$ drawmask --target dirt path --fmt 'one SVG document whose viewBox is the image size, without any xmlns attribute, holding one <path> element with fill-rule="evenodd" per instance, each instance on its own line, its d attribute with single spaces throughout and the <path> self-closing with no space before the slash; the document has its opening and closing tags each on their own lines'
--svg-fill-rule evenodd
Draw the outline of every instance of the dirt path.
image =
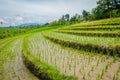
<svg viewBox="0 0 120 80">
<path fill-rule="evenodd" d="M 11 59 L 11 57 L 10 59 L 8 56 L 7 61 L 4 65 L 4 75 L 3 73 L 4 79 L 2 80 L 38 80 L 34 75 L 30 73 L 28 69 L 24 66 L 22 59 L 22 52 L 21 54 L 22 46 L 22 39 L 18 39 L 14 41 L 12 45 L 11 43 L 12 46 L 8 48 L 11 48 L 9 49 L 11 54 L 14 54 L 15 56 L 15 57 Z"/>
</svg>

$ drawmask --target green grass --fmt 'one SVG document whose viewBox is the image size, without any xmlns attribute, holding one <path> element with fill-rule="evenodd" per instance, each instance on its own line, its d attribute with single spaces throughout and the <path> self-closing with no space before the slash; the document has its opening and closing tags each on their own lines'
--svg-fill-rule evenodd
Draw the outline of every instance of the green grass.
<svg viewBox="0 0 120 80">
<path fill-rule="evenodd" d="M 70 30 L 57 30 L 54 32 L 64 33 L 77 35 L 84 36 L 92 36 L 105 37 L 120 37 L 120 30 L 108 31 L 103 30 L 105 31 L 84 31 Z"/>
<path fill-rule="evenodd" d="M 3 80 L 5 76 L 2 76 L 2 79 L 1 77 L 4 73 L 4 65 L 9 57 L 10 59 L 15 58 L 16 52 L 12 52 L 13 47 L 16 51 L 18 47 L 14 47 L 15 45 L 15 40 L 19 39 L 19 40 L 23 41 L 22 46 L 23 61 L 26 67 L 35 75 L 39 78 L 45 80 L 93 80 L 97 79 L 98 80 L 105 79 L 103 78 L 107 76 L 105 75 L 112 75 L 112 77 L 111 78 L 115 80 L 119 79 L 119 75 L 120 71 L 119 67 L 120 63 L 119 64 L 120 45 L 120 41 L 119 37 L 116 37 L 116 34 L 119 34 L 120 24 L 120 18 L 113 18 L 111 19 L 107 19 L 89 22 L 84 22 L 79 24 L 73 25 L 69 25 L 49 26 L 33 29 L 21 28 L 21 29 L 17 28 L 0 28 L 0 35 L 4 36 L 5 35 L 7 37 L 3 37 L 6 39 L 0 39 L 0 75 L 0 79 Z M 109 73 L 107 72 L 111 70 L 111 65 L 113 68 L 115 67 L 114 73 Z M 20 32 L 18 31 L 22 29 L 23 30 L 23 31 Z M 106 36 L 102 36 L 101 38 L 101 35 L 108 35 Z M 24 30 L 27 31 L 24 34 Z M 16 36 L 17 37 L 10 37 L 12 36 Z M 14 35 L 16 32 L 17 36 L 15 35 Z M 114 35 L 115 33 L 114 37 L 110 35 Z M 76 35 L 71 35 L 71 34 L 75 34 Z M 97 53 L 101 53 L 102 54 L 97 54 Z M 65 29 L 67 30 L 62 30 Z M 60 32 L 62 33 L 57 33 Z M 8 37 L 10 38 L 5 38 Z M 14 72 L 13 68 L 12 69 Z"/>
<path fill-rule="evenodd" d="M 41 27 L 43 26 L 39 27 L 40 26 L 36 27 L 32 26 L 34 27 L 19 27 L 21 28 L 17 27 L 12 27 L 0 28 L 0 39 L 4 39 L 4 38 L 17 36 L 26 34 L 31 33 L 33 33 L 43 31 L 55 29 L 57 29 L 70 25 L 68 24 L 64 25 L 54 26 L 50 27 L 52 26 L 45 26 Z"/>
<path fill-rule="evenodd" d="M 23 34 L 24 34 L 28 31 L 32 30 L 32 27 L 31 29 L 29 28 L 0 28 L 0 39 L 4 39 L 4 38 L 17 36 Z"/>
<path fill-rule="evenodd" d="M 109 30 L 102 30 L 98 29 L 100 30 L 54 30 L 56 31 L 69 32 L 83 32 L 86 33 L 84 32 L 88 33 L 86 32 L 91 33 L 120 33 L 120 29 L 112 30 L 113 31 Z"/>
<path fill-rule="evenodd" d="M 59 73 L 59 72 L 56 68 L 51 65 L 47 64 L 47 63 L 40 60 L 39 55 L 40 54 L 36 55 L 38 53 L 33 52 L 32 50 L 32 53 L 29 49 L 28 44 L 29 43 L 33 44 L 28 40 L 27 41 L 27 36 L 24 40 L 23 47 L 23 54 L 24 58 L 23 56 L 24 62 L 28 68 L 32 71 L 33 71 L 34 74 L 41 79 L 50 80 L 76 80 L 78 79 L 72 76 L 67 76 L 64 74 Z"/>
<path fill-rule="evenodd" d="M 109 31 L 119 30 L 120 29 L 120 25 L 107 25 L 105 26 L 89 26 L 85 27 L 85 26 L 80 27 L 76 27 L 72 26 L 73 27 L 69 26 L 61 29 L 62 30 L 80 30 L 78 31 L 87 30 L 87 31 L 90 30 L 88 31 L 95 30 L 106 31 L 104 30 Z"/>
<path fill-rule="evenodd" d="M 30 69 L 32 68 L 28 66 L 32 66 L 33 63 L 34 67 L 35 65 L 37 69 L 33 70 L 34 68 L 33 66 L 31 71 L 36 71 L 32 73 L 36 74 L 37 73 L 39 72 L 35 72 L 37 71 L 41 71 L 39 73 L 46 74 L 46 76 L 47 76 L 55 75 L 54 71 L 55 72 L 58 72 L 56 77 L 54 79 L 54 76 L 52 77 L 53 79 L 54 80 L 64 79 L 69 78 L 68 80 L 75 80 L 77 79 L 73 77 L 79 77 L 78 80 L 82 79 L 82 77 L 86 78 L 87 80 L 88 76 L 88 72 L 90 72 L 92 73 L 92 71 L 97 70 L 96 68 L 100 66 L 99 65 L 100 64 L 105 61 L 101 61 L 104 60 L 106 61 L 109 56 L 98 54 L 91 52 L 93 53 L 82 51 L 77 50 L 70 48 L 64 47 L 51 42 L 51 41 L 45 39 L 41 34 L 42 33 L 35 33 L 37 34 L 32 34 L 27 37 L 25 37 L 24 44 L 23 55 L 24 55 L 26 59 L 27 56 L 27 58 L 25 61 L 25 63 L 29 63 L 27 65 Z M 47 70 L 50 70 L 51 73 L 48 75 L 47 75 L 48 71 L 46 71 L 46 67 L 50 69 Z M 40 79 L 42 77 L 42 78 L 45 76 L 43 76 L 38 75 Z M 94 67 L 95 68 L 91 71 L 91 68 L 94 65 Z M 84 70 L 87 68 L 88 68 L 88 71 Z M 60 76 L 61 74 L 61 73 L 65 76 Z M 96 64 L 99 66 L 95 66 L 94 64 L 95 64 Z M 41 66 L 42 68 L 44 70 L 41 70 Z M 48 77 L 45 79 L 47 80 Z M 94 63 L 92 63 L 94 60 Z M 89 65 L 89 67 L 86 66 Z M 44 73 L 41 72 L 44 71 Z M 79 74 L 79 75 L 77 74 L 78 72 Z M 78 76 L 81 75 L 81 77 Z M 66 77 L 66 78 L 63 77 L 67 76 Z M 105 67 L 104 65 L 103 68 Z M 79 68 L 82 67 L 81 69 Z M 26 61 L 27 59 L 28 61 Z M 99 63 L 97 62 L 99 61 Z M 103 58 L 104 56 L 104 59 Z"/>
<path fill-rule="evenodd" d="M 5 76 L 3 75 L 4 73 L 4 65 L 8 59 L 8 58 L 11 59 L 15 58 L 15 55 L 17 54 L 13 54 L 11 50 L 13 46 L 14 41 L 18 38 L 11 38 L 13 39 L 9 39 L 5 40 L 5 43 L 3 39 L 2 44 L 1 42 L 0 40 L 1 45 L 0 43 L 0 75 L 2 75 L 2 77 L 0 77 L 1 80 L 3 80 Z"/>
<path fill-rule="evenodd" d="M 49 39 L 54 42 L 61 44 L 65 46 L 71 47 L 77 49 L 82 49 L 86 51 L 95 52 L 105 54 L 109 54 L 113 56 L 118 55 L 116 56 L 120 56 L 119 53 L 120 55 L 119 51 L 120 47 L 119 43 L 120 41 L 118 37 L 116 38 L 111 38 L 101 37 L 103 38 L 99 37 L 90 37 L 80 36 L 65 34 L 61 33 L 49 32 L 45 32 L 44 34 L 43 32 L 43 36 L 48 39 Z"/>
<path fill-rule="evenodd" d="M 115 46 L 120 43 L 120 41 L 119 37 L 112 38 L 106 37 L 96 37 L 82 36 L 73 35 L 61 33 L 51 32 L 45 32 L 42 34 L 48 35 L 48 36 L 63 40 L 70 41 L 70 42 L 74 42 L 86 44 L 99 45 L 107 47 L 110 46 Z"/>
<path fill-rule="evenodd" d="M 120 18 L 108 18 L 110 19 L 105 19 L 93 21 L 83 22 L 79 24 L 72 25 L 71 27 L 83 27 L 94 26 L 98 26 L 111 25 L 120 25 Z"/>
</svg>

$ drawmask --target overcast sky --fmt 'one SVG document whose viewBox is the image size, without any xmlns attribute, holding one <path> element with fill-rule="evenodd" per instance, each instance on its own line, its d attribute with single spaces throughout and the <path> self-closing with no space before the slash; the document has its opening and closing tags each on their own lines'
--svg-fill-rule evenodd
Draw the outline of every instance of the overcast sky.
<svg viewBox="0 0 120 80">
<path fill-rule="evenodd" d="M 83 10 L 84 9 L 90 11 L 91 11 L 92 8 L 96 7 L 96 1 L 98 0 L 0 0 L 0 21 L 1 21 L 5 24 L 1 26 L 6 26 L 19 24 L 26 23 L 42 23 L 49 22 L 56 19 L 60 18 L 61 15 L 68 13 L 71 15 L 74 15 L 76 13 L 81 14 Z"/>
</svg>

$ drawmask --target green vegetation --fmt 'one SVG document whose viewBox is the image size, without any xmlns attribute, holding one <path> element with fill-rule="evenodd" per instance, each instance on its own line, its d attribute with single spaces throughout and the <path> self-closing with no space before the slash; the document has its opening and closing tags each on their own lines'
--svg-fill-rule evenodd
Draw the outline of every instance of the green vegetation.
<svg viewBox="0 0 120 80">
<path fill-rule="evenodd" d="M 63 28 L 60 30 L 77 30 L 81 31 L 86 30 L 90 30 L 88 31 L 94 30 L 99 31 L 97 30 L 101 31 L 105 31 L 103 30 L 107 31 L 111 31 L 118 30 L 120 29 L 120 27 L 116 25 L 117 26 L 102 26 L 90 27 L 71 27 L 67 28 L 69 27 Z"/>
<path fill-rule="evenodd" d="M 92 36 L 105 37 L 120 37 L 120 30 L 108 31 L 104 30 L 100 31 L 91 31 L 93 30 L 89 31 L 85 31 L 71 30 L 56 30 L 55 32 L 63 33 L 72 34 L 86 36 Z"/>
<path fill-rule="evenodd" d="M 49 37 L 51 37 L 56 38 L 64 41 L 68 41 L 73 42 L 86 44 L 99 45 L 106 47 L 113 45 L 114 46 L 118 45 L 120 43 L 120 39 L 118 37 L 114 38 L 106 37 L 108 38 L 104 37 L 95 37 L 81 36 L 67 34 L 52 32 L 46 32 L 42 34 Z"/>
<path fill-rule="evenodd" d="M 18 27 L 0 28 L 0 80 L 37 80 L 36 77 L 42 80 L 120 80 L 120 25 L 120 4 L 119 0 L 98 0 L 96 8 L 95 8 L 90 12 L 83 10 L 82 15 L 76 14 L 72 16 L 69 14 L 62 15 L 60 19 L 53 21 L 42 26 L 38 26 Z M 36 76 L 34 79 L 34 76 L 29 74 L 29 73 L 26 68 L 27 68 Z M 3 24 L 3 22 L 0 23 L 1 24 Z M 98 20 L 101 19 L 103 20 Z"/>
<path fill-rule="evenodd" d="M 48 25 L 44 27 L 29 29 L 26 28 L 26 33 L 24 33 L 24 36 L 21 32 L 19 36 L 6 38 L 0 40 L 0 80 L 5 80 L 14 79 L 10 76 L 15 75 L 13 76 L 17 76 L 17 79 L 24 79 L 19 75 L 24 75 L 23 72 L 18 73 L 15 67 L 14 68 L 14 64 L 18 65 L 17 61 L 19 61 L 19 58 L 22 54 L 22 59 L 26 67 L 36 76 L 41 79 L 50 80 L 102 80 L 119 80 L 120 78 L 120 63 L 119 59 L 120 53 L 120 46 L 119 29 L 120 25 L 118 20 L 120 19 L 120 18 L 106 19 L 97 21 L 89 22 L 83 22 L 80 24 L 70 25 L 69 22 L 70 20 L 69 15 L 65 15 L 67 16 L 62 17 L 62 19 L 67 19 L 65 24 L 58 25 L 54 26 Z M 8 30 L 11 30 L 9 34 L 11 34 L 19 28 L 12 28 Z M 79 30 L 74 29 L 79 27 Z M 5 74 L 10 75 L 6 77 Z M 4 30 L 0 30 L 3 31 L 7 30 L 7 28 Z M 109 23 L 103 23 L 104 21 Z M 26 80 L 30 80 L 27 77 Z M 9 72 L 11 72 L 12 70 L 12 75 Z M 8 72 L 6 71 L 10 69 Z M 21 55 L 19 56 L 16 55 Z"/>
<path fill-rule="evenodd" d="M 13 43 L 15 43 L 15 40 L 17 40 L 17 37 L 11 39 L 7 39 L 0 41 L 0 79 L 3 80 L 5 78 L 4 73 L 4 65 L 10 58 L 10 60 L 15 58 L 15 55 L 17 55 L 12 53 L 14 52 L 11 51 L 14 46 Z"/>
<path fill-rule="evenodd" d="M 102 37 L 104 38 L 96 37 L 92 37 L 78 36 L 71 35 L 59 33 L 51 32 L 50 32 L 46 34 L 43 34 L 45 37 L 57 43 L 67 46 L 72 47 L 78 49 L 83 49 L 87 51 L 96 52 L 105 54 L 109 54 L 113 55 L 117 53 L 120 57 L 119 53 L 119 50 L 120 46 L 118 45 L 120 40 L 118 39 L 120 38 L 106 38 Z"/>
<path fill-rule="evenodd" d="M 15 27 L 1 28 L 0 29 L 0 39 L 4 39 L 4 38 L 16 36 L 28 33 L 32 33 L 42 31 L 53 29 L 61 28 L 65 26 L 68 26 L 70 24 L 65 24 L 65 25 L 51 26 L 53 27 L 49 26 L 35 26 L 21 27 L 15 28 Z"/>
<path fill-rule="evenodd" d="M 23 47 L 23 53 L 24 57 L 23 55 L 24 62 L 29 69 L 38 77 L 41 79 L 50 80 L 59 80 L 63 79 L 67 80 L 65 79 L 70 80 L 74 80 L 78 79 L 71 76 L 65 76 L 64 74 L 60 74 L 58 70 L 54 67 L 53 67 L 50 65 L 49 65 L 42 60 L 43 59 L 45 58 L 42 58 L 42 56 L 45 57 L 44 55 L 47 55 L 47 53 L 44 54 L 43 52 L 42 54 L 31 51 L 30 52 L 30 48 L 34 47 L 36 46 L 31 45 L 34 43 L 28 40 L 25 40 Z M 39 35 L 38 39 L 35 40 L 38 42 L 37 40 L 40 40 L 40 42 L 42 41 L 43 42 L 44 41 L 45 44 L 45 41 L 43 40 L 42 39 L 41 35 L 40 37 Z M 33 38 L 31 37 L 33 40 L 35 38 L 33 35 Z M 41 43 L 39 44 L 43 45 Z M 36 42 L 35 45 L 37 44 Z M 29 47 L 27 46 L 30 45 Z M 29 43 L 31 44 L 28 44 Z"/>
<path fill-rule="evenodd" d="M 11 37 L 16 35 L 25 33 L 30 30 L 35 29 L 34 27 L 21 27 L 19 28 L 9 27 L 7 28 L 0 28 L 0 39 L 6 38 L 7 37 Z"/>
<path fill-rule="evenodd" d="M 108 28 L 109 27 L 109 28 L 120 27 L 119 25 L 120 25 L 120 18 L 118 17 L 118 18 L 109 18 L 109 19 L 96 20 L 96 21 L 87 21 L 87 22 L 82 22 L 80 24 L 71 25 L 72 28 L 74 28 L 74 27 L 91 27 L 94 26 L 95 28 L 99 28 L 99 27 L 102 28 L 102 27 L 105 28 L 106 27 Z M 69 26 L 70 29 L 70 26 Z M 96 26 L 96 27 L 95 26 Z"/>
<path fill-rule="evenodd" d="M 84 79 L 82 78 L 88 79 L 92 78 L 88 75 L 92 75 L 94 74 L 93 71 L 97 71 L 99 66 L 102 65 L 101 71 L 102 71 L 102 68 L 106 68 L 108 61 L 112 61 L 113 63 L 113 58 L 107 55 L 99 54 L 98 54 L 91 52 L 80 51 L 73 49 L 61 46 L 51 42 L 51 41 L 45 39 L 41 34 L 42 33 L 37 33 L 35 34 L 30 35 L 27 37 L 25 37 L 24 44 L 25 44 L 23 50 L 23 55 L 27 57 L 23 58 L 26 59 L 25 62 L 26 65 L 27 63 L 27 67 L 32 71 L 34 71 L 33 73 L 39 77 L 39 78 L 43 79 L 43 78 L 47 80 L 51 75 L 55 75 L 55 77 L 54 76 L 50 77 L 55 80 L 58 78 L 59 79 L 64 79 L 69 78 L 68 80 L 76 80 L 72 78 L 74 77 L 70 77 L 70 79 L 69 76 L 65 78 L 63 77 L 65 76 L 59 76 L 60 73 L 63 73 L 67 75 L 73 76 L 77 76 L 79 80 L 80 79 Z M 38 73 L 44 74 L 47 76 L 38 75 Z M 50 70 L 50 74 L 48 74 L 48 70 Z M 53 72 L 56 72 L 58 76 L 56 76 L 57 75 Z M 34 69 L 34 66 L 36 68 L 38 69 Z M 97 72 L 98 74 L 99 72 L 99 71 Z M 81 75 L 81 77 L 78 76 Z M 41 68 L 42 66 L 42 70 Z M 94 78 L 96 78 L 95 76 Z M 29 61 L 26 61 L 27 60 Z M 51 65 L 53 66 L 50 66 Z M 103 72 L 100 72 L 101 73 Z"/>
</svg>

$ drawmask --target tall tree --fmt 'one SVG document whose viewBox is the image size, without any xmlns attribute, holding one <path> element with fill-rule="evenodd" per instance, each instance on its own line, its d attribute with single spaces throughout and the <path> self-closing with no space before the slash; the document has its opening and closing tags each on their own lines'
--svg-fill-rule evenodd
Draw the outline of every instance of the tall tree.
<svg viewBox="0 0 120 80">
<path fill-rule="evenodd" d="M 70 15 L 68 14 L 67 14 L 65 16 L 67 23 L 70 19 Z"/>
<path fill-rule="evenodd" d="M 97 2 L 97 7 L 93 9 L 92 13 L 93 11 L 95 18 L 96 19 L 100 19 L 105 18 L 116 17 L 120 16 L 120 0 L 100 0 L 98 1 Z"/>
<path fill-rule="evenodd" d="M 63 16 L 59 19 L 59 23 L 62 25 L 66 23 L 66 20 L 65 15 L 61 15 Z"/>
<path fill-rule="evenodd" d="M 89 19 L 90 13 L 87 11 L 85 10 L 84 9 L 82 13 L 83 17 L 84 20 L 88 20 Z"/>
</svg>

